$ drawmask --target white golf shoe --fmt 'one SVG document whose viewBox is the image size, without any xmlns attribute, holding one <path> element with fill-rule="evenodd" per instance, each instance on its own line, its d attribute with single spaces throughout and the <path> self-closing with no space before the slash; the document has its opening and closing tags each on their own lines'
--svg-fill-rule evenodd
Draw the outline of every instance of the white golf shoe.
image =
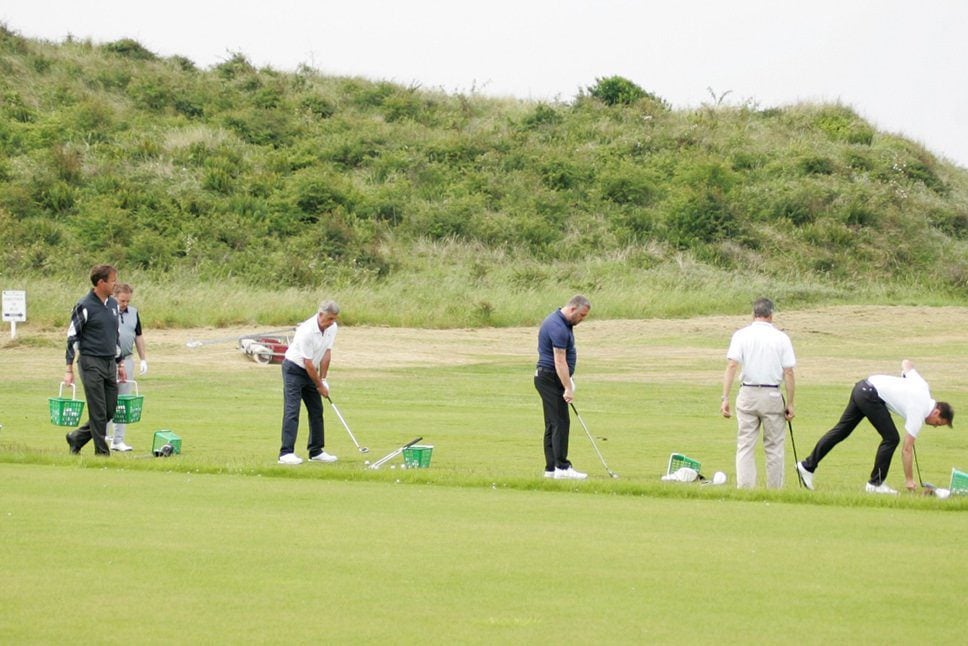
<svg viewBox="0 0 968 646">
<path fill-rule="evenodd" d="M 329 454 L 323 451 L 317 455 L 311 457 L 310 461 L 316 462 L 331 463 L 337 461 L 338 459 L 337 457 Z"/>
<path fill-rule="evenodd" d="M 302 458 L 293 453 L 289 453 L 291 454 L 286 454 L 279 457 L 278 462 L 279 464 L 288 465 L 298 465 L 303 462 Z"/>
<path fill-rule="evenodd" d="M 802 462 L 797 462 L 796 465 L 799 475 L 805 487 L 809 490 L 814 490 L 813 480 L 814 474 L 809 471 L 803 466 Z"/>
<path fill-rule="evenodd" d="M 896 495 L 898 492 L 894 489 L 890 487 L 885 483 L 881 483 L 880 485 L 874 485 L 869 482 L 866 485 L 865 489 L 867 493 L 887 494 Z"/>
<path fill-rule="evenodd" d="M 125 452 L 129 452 L 133 450 L 133 447 L 129 446 L 122 441 L 120 442 L 112 443 L 111 448 L 114 451 Z"/>
<path fill-rule="evenodd" d="M 569 466 L 567 469 L 556 468 L 554 474 L 554 479 L 569 479 L 582 480 L 587 478 L 587 473 L 580 472 Z"/>
</svg>

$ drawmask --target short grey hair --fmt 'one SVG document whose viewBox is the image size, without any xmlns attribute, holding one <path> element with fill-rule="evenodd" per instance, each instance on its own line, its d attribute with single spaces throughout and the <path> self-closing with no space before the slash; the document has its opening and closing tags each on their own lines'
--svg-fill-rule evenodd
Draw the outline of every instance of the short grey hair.
<svg viewBox="0 0 968 646">
<path fill-rule="evenodd" d="M 334 316 L 339 315 L 340 311 L 340 307 L 335 301 L 331 300 L 324 300 L 319 304 L 318 311 L 320 313 L 326 313 L 330 314 Z"/>
<path fill-rule="evenodd" d="M 758 298 L 753 304 L 753 313 L 755 318 L 768 318 L 772 316 L 774 311 L 774 304 L 769 298 Z"/>
<path fill-rule="evenodd" d="M 566 307 L 572 307 L 576 309 L 591 308 L 591 304 L 588 298 L 583 295 L 579 294 L 572 297 L 567 303 Z"/>
</svg>

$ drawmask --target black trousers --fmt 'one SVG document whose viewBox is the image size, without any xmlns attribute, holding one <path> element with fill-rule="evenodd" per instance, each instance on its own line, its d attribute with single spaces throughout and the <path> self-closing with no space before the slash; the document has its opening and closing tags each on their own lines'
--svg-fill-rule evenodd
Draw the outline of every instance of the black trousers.
<svg viewBox="0 0 968 646">
<path fill-rule="evenodd" d="M 314 383 L 309 377 L 305 369 L 285 359 L 282 365 L 284 404 L 282 424 L 280 456 L 294 452 L 297 437 L 300 413 L 300 402 L 304 403 L 307 410 L 309 425 L 308 452 L 310 459 L 323 452 L 324 442 L 324 431 L 322 399 Z"/>
<path fill-rule="evenodd" d="M 569 444 L 570 420 L 568 405 L 563 398 L 564 388 L 555 372 L 537 370 L 534 379 L 534 385 L 542 400 L 545 429 L 544 438 L 545 470 L 550 472 L 556 468 L 565 469 L 569 468 L 571 464 L 567 457 Z"/>
<path fill-rule="evenodd" d="M 864 418 L 868 419 L 882 439 L 876 452 L 874 465 L 869 480 L 871 484 L 880 485 L 887 477 L 893 457 L 899 441 L 899 434 L 889 410 L 883 400 L 879 397 L 875 388 L 865 380 L 861 380 L 854 386 L 847 406 L 837 424 L 820 439 L 811 453 L 803 462 L 806 469 L 813 472 L 827 453 L 835 446 L 848 437 L 851 433 Z"/>
<path fill-rule="evenodd" d="M 99 455 L 110 455 L 110 450 L 106 438 L 106 426 L 108 421 L 112 419 L 116 411 L 118 392 L 117 378 L 118 374 L 117 363 L 113 357 L 94 357 L 81 354 L 78 359 L 79 373 L 83 384 L 88 413 L 88 422 L 72 432 L 72 444 L 79 450 L 89 441 L 93 440 L 95 453 Z"/>
</svg>

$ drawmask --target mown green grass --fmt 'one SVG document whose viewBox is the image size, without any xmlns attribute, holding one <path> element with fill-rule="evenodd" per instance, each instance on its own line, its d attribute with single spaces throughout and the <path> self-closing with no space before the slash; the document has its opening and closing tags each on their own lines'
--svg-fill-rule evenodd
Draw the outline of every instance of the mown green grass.
<svg viewBox="0 0 968 646">
<path fill-rule="evenodd" d="M 336 465 L 277 466 L 282 387 L 278 367 L 261 367 L 242 358 L 228 343 L 187 351 L 183 342 L 198 331 L 148 333 L 151 370 L 140 382 L 146 406 L 143 421 L 128 427 L 134 454 L 68 456 L 64 433 L 46 419 L 47 398 L 55 394 L 63 356 L 60 338 L 38 337 L 0 348 L 0 529 L 3 533 L 0 639 L 10 642 L 51 642 L 77 638 L 122 642 L 284 641 L 532 642 L 563 634 L 576 641 L 638 643 L 681 638 L 739 643 L 754 641 L 836 643 L 875 633 L 889 642 L 958 643 L 959 584 L 968 573 L 961 555 L 968 498 L 880 497 L 861 493 L 878 439 L 865 424 L 822 463 L 815 493 L 798 489 L 789 453 L 786 487 L 776 492 L 660 482 L 670 451 L 681 451 L 702 460 L 706 474 L 721 469 L 733 477 L 735 422 L 718 417 L 719 384 L 728 336 L 747 316 L 628 322 L 586 321 L 579 329 L 578 408 L 619 480 L 608 479 L 576 420 L 572 436 L 572 459 L 592 476 L 582 484 L 541 479 L 540 407 L 530 379 L 534 329 L 424 331 L 343 326 L 330 376 L 334 398 L 358 438 L 372 453 L 358 454 L 331 412 L 327 411 L 327 449 L 341 457 Z M 853 382 L 873 371 L 893 371 L 902 356 L 914 358 L 936 393 L 960 406 L 968 387 L 959 367 L 968 350 L 961 331 L 961 308 L 833 308 L 778 316 L 793 338 L 800 361 L 795 431 L 801 458 L 839 415 Z M 917 447 L 924 479 L 944 481 L 953 466 L 968 467 L 968 445 L 961 430 L 926 429 Z M 435 447 L 430 470 L 366 470 L 364 463 L 419 435 Z M 184 452 L 169 459 L 149 458 L 150 435 L 163 427 L 182 435 Z M 886 603 L 918 608 L 910 613 L 883 612 Z M 900 458 L 887 481 L 901 488 Z"/>
<path fill-rule="evenodd" d="M 954 591 L 968 572 L 963 559 L 963 517 L 929 510 L 838 507 L 799 504 L 600 495 L 380 483 L 3 464 L 0 468 L 5 578 L 0 633 L 6 643 L 30 643 L 93 639 L 106 643 L 301 642 L 322 639 L 333 642 L 458 643 L 535 642 L 560 634 L 578 642 L 642 643 L 683 639 L 724 642 L 844 643 L 864 634 L 883 634 L 887 643 L 958 643 L 962 600 Z M 884 603 L 919 607 L 916 613 L 884 613 Z"/>
</svg>

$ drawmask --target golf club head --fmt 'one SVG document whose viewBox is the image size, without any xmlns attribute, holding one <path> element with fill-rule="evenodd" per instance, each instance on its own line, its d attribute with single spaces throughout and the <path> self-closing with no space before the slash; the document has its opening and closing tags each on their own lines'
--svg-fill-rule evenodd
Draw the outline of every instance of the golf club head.
<svg viewBox="0 0 968 646">
<path fill-rule="evenodd" d="M 365 447 L 359 447 L 359 452 L 362 453 L 367 453 L 369 452 L 369 448 Z"/>
</svg>

